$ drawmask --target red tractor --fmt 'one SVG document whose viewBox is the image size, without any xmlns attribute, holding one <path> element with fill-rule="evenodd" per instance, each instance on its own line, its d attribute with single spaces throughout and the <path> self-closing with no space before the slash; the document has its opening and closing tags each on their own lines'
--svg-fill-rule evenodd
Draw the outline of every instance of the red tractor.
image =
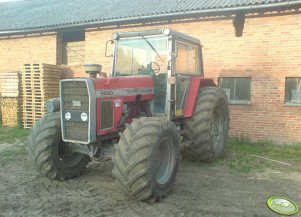
<svg viewBox="0 0 301 217">
<path fill-rule="evenodd" d="M 112 77 L 96 77 L 95 73 L 101 69 L 93 69 L 96 65 L 91 65 L 87 71 L 91 74 L 90 78 L 78 78 L 62 80 L 60 84 L 60 99 L 47 101 L 46 106 L 48 113 L 32 128 L 29 140 L 28 152 L 34 167 L 43 175 L 52 180 L 63 180 L 73 178 L 82 174 L 85 170 L 88 163 L 92 158 L 107 159 L 111 156 L 114 167 L 112 173 L 120 190 L 135 199 L 145 201 L 158 201 L 170 192 L 174 184 L 180 161 L 180 151 L 187 159 L 209 162 L 221 156 L 228 136 L 229 114 L 227 99 L 223 91 L 216 86 L 213 80 L 203 78 L 202 48 L 199 40 L 184 34 L 169 29 L 119 33 L 113 34 L 113 40 L 109 41 L 114 44 L 113 52 Z"/>
</svg>

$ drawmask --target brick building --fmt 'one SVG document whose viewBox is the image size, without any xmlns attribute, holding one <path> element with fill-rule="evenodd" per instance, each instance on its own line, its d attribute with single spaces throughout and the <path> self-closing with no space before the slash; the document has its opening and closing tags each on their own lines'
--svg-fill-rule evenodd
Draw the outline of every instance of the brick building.
<svg viewBox="0 0 301 217">
<path fill-rule="evenodd" d="M 156 0 L 152 1 L 142 0 L 114 0 L 76 0 L 72 1 L 62 0 L 50 0 L 46 2 L 42 0 L 24 1 L 0 3 L 0 73 L 20 70 L 23 63 L 43 62 L 53 64 L 68 64 L 70 69 L 65 72 L 65 77 L 76 76 L 86 76 L 81 67 L 85 63 L 99 63 L 103 65 L 103 71 L 110 73 L 111 58 L 105 57 L 105 52 L 106 41 L 110 39 L 113 32 L 163 28 L 170 28 L 190 35 L 200 39 L 204 48 L 203 53 L 205 73 L 205 77 L 213 77 L 220 87 L 224 89 L 229 98 L 231 115 L 231 128 L 230 132 L 232 136 L 242 136 L 255 140 L 271 140 L 278 142 L 297 143 L 301 141 L 301 22 L 301 0 L 236 0 L 216 1 L 194 0 Z"/>
</svg>

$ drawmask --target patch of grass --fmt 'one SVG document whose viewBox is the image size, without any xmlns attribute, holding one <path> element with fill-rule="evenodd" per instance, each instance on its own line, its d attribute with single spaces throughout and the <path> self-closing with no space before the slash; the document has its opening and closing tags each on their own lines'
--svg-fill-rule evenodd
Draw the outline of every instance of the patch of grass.
<svg viewBox="0 0 301 217">
<path fill-rule="evenodd" d="M 299 144 L 290 145 L 286 144 L 276 144 L 267 141 L 253 142 L 247 140 L 231 139 L 228 142 L 227 151 L 229 152 L 243 154 L 253 154 L 258 155 L 269 158 L 272 158 L 276 160 L 291 161 L 300 162 L 301 164 L 301 143 Z"/>
<path fill-rule="evenodd" d="M 226 164 L 232 169 L 233 169 L 236 171 L 243 173 L 249 173 L 252 171 L 262 172 L 264 171 L 266 167 L 270 166 L 270 162 L 265 161 L 260 159 L 258 159 L 253 156 L 245 154 L 240 154 L 232 153 L 231 158 L 227 160 Z"/>
<path fill-rule="evenodd" d="M 19 146 L 15 146 L 9 147 L 0 152 L 1 157 L 5 158 L 5 160 L 10 160 L 14 158 L 16 156 L 24 154 L 25 150 L 25 145 L 17 145 Z"/>
<path fill-rule="evenodd" d="M 28 129 L 21 128 L 17 127 L 12 127 L 14 128 L 8 127 L 0 126 L 0 144 L 3 143 L 13 143 L 17 141 L 18 140 L 25 141 L 27 138 L 30 132 Z"/>
<path fill-rule="evenodd" d="M 29 130 L 17 127 L 12 128 L 0 126 L 0 165 L 3 166 L 14 160 L 19 160 L 17 159 L 20 155 L 24 155 L 25 151 L 26 141 L 30 131 Z"/>
<path fill-rule="evenodd" d="M 247 173 L 251 172 L 252 168 L 252 165 L 250 163 L 250 159 L 242 158 L 237 158 L 237 159 L 229 161 L 228 166 L 233 169 L 237 170 L 238 172 Z"/>
<path fill-rule="evenodd" d="M 249 173 L 252 171 L 262 172 L 268 167 L 272 167 L 277 166 L 277 169 L 284 167 L 280 164 L 275 163 L 262 159 L 260 159 L 252 155 L 257 155 L 275 160 L 282 161 L 288 163 L 292 162 L 297 163 L 301 163 L 301 144 L 290 145 L 286 144 L 275 144 L 271 142 L 265 141 L 256 142 L 252 142 L 246 139 L 237 139 L 233 138 L 228 140 L 228 145 L 226 148 L 226 157 L 222 159 L 216 160 L 215 164 L 223 165 L 227 165 L 232 169 L 238 172 L 245 173 Z M 285 171 L 292 168 L 285 167 Z"/>
</svg>

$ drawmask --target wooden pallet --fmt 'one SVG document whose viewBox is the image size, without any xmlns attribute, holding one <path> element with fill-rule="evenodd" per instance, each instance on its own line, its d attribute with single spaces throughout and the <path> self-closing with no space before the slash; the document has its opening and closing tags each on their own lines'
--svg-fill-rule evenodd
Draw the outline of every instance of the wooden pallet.
<svg viewBox="0 0 301 217">
<path fill-rule="evenodd" d="M 59 66 L 41 63 L 42 64 L 24 64 L 22 72 L 22 86 L 21 86 L 23 93 L 23 102 L 22 104 L 23 114 L 22 118 L 24 127 L 29 128 L 33 126 L 35 122 L 39 119 L 45 114 L 45 110 L 44 105 L 47 100 L 53 98 L 57 98 L 59 95 L 59 83 L 61 76 L 62 71 Z"/>
<path fill-rule="evenodd" d="M 18 97 L 20 94 L 20 73 L 18 72 L 12 72 L 8 73 L 1 73 L 0 76 L 1 84 L 1 88 L 0 92 L 2 93 L 2 97 Z"/>
<path fill-rule="evenodd" d="M 34 89 L 24 89 L 23 87 L 22 91 L 23 89 L 23 96 L 35 96 L 35 94 L 42 94 L 44 96 L 48 95 L 49 96 L 54 96 L 58 97 L 59 95 L 59 90 L 51 91 L 44 90 Z"/>
<path fill-rule="evenodd" d="M 37 113 L 21 117 L 23 118 L 23 122 L 30 122 L 34 121 L 33 122 L 41 118 L 42 118 L 45 113 L 46 112 L 41 112 L 43 113 Z"/>
<path fill-rule="evenodd" d="M 23 119 L 23 127 L 26 129 L 28 129 L 32 128 L 38 119 L 37 119 L 33 121 L 24 121 Z"/>
<path fill-rule="evenodd" d="M 26 90 L 31 91 L 29 90 L 34 90 L 38 91 L 38 90 L 42 91 L 55 92 L 59 92 L 59 88 L 55 83 L 48 85 L 41 86 L 37 84 L 33 83 L 27 83 L 29 84 L 23 83 L 22 87 L 21 88 L 22 90 Z"/>
<path fill-rule="evenodd" d="M 46 112 L 37 112 L 35 113 L 29 114 L 25 116 L 23 114 L 23 117 L 22 117 L 24 121 L 33 121 L 41 118 L 45 113 Z"/>
<path fill-rule="evenodd" d="M 26 98 L 30 98 L 35 99 L 33 98 L 48 100 L 50 98 L 58 98 L 59 96 L 59 94 L 41 92 L 37 91 L 33 91 L 33 92 L 23 94 L 23 98 L 25 99 Z"/>
</svg>

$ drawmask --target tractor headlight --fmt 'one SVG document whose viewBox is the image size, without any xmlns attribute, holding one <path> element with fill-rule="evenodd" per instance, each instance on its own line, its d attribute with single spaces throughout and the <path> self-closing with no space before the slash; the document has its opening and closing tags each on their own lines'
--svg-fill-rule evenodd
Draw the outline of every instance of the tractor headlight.
<svg viewBox="0 0 301 217">
<path fill-rule="evenodd" d="M 83 112 L 82 114 L 81 112 L 81 120 L 83 121 L 87 121 L 88 117 L 87 113 Z"/>
<path fill-rule="evenodd" d="M 70 112 L 66 112 L 65 114 L 65 118 L 66 120 L 70 120 L 71 118 L 71 113 Z"/>
</svg>

